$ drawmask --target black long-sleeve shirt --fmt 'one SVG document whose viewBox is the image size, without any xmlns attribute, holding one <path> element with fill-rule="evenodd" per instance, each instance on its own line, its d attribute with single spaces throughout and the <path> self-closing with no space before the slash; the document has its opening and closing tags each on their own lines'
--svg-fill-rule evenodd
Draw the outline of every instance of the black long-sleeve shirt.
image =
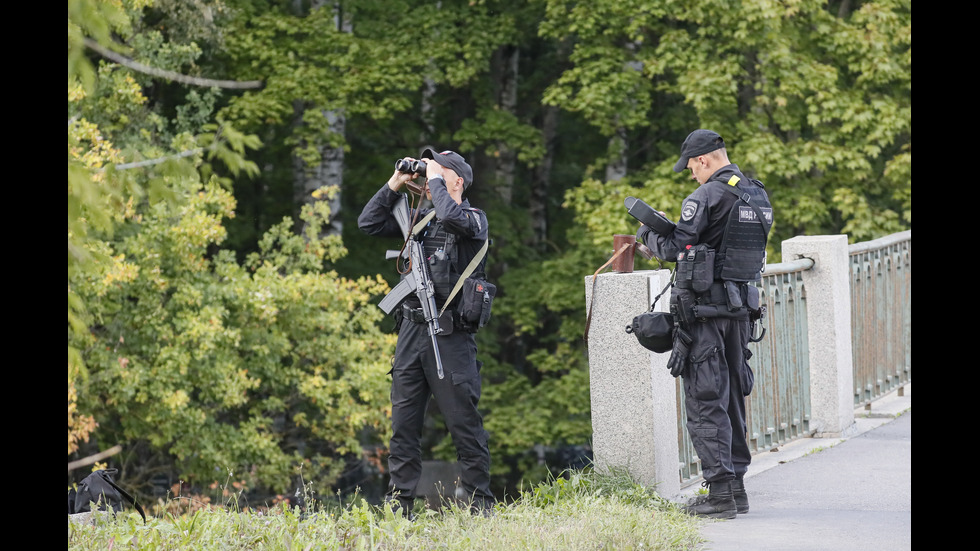
<svg viewBox="0 0 980 551">
<path fill-rule="evenodd" d="M 481 210 L 471 207 L 467 199 L 458 204 L 450 195 L 442 177 L 428 179 L 428 183 L 437 220 L 442 222 L 444 230 L 455 235 L 457 252 L 456 273 L 462 272 L 480 250 L 488 238 L 488 223 L 486 214 Z M 402 193 L 392 191 L 386 183 L 364 207 L 358 219 L 358 227 L 367 234 L 388 237 L 403 237 L 400 227 L 391 210 Z M 417 218 L 413 210 L 411 219 L 422 220 L 432 209 L 420 209 Z M 486 259 L 484 256 L 474 273 L 481 274 L 485 271 Z M 425 240 L 424 234 L 420 239 Z"/>
<path fill-rule="evenodd" d="M 729 164 L 717 170 L 706 182 L 691 193 L 682 204 L 681 216 L 674 231 L 668 235 L 660 235 L 647 228 L 640 237 L 658 258 L 669 261 L 676 261 L 678 253 L 685 250 L 688 245 L 706 244 L 711 248 L 719 250 L 723 239 L 729 213 L 737 197 L 722 187 L 728 185 L 732 177 L 737 177 L 739 181 L 748 181 L 735 164 Z"/>
</svg>

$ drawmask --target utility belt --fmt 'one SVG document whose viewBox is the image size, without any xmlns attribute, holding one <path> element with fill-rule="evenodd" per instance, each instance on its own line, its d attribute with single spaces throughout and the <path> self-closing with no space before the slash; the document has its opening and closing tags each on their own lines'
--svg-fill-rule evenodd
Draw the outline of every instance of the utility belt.
<svg viewBox="0 0 980 551">
<path fill-rule="evenodd" d="M 400 309 L 396 310 L 396 319 L 398 319 L 398 327 L 403 322 L 409 322 L 420 325 L 424 325 L 428 323 L 424 311 L 421 307 L 413 307 L 406 303 L 403 303 Z M 463 329 L 458 322 L 458 317 L 452 309 L 448 309 L 439 315 L 439 327 L 442 329 L 439 335 L 444 336 L 452 334 L 456 330 Z"/>
<path fill-rule="evenodd" d="M 449 334 L 448 328 L 459 329 L 473 334 L 488 323 L 491 313 L 492 302 L 496 294 L 496 286 L 482 278 L 465 278 L 459 288 L 459 298 L 454 302 L 456 291 L 450 297 L 450 305 L 444 306 L 440 311 L 439 322 L 445 334 Z M 421 324 L 428 323 L 423 308 L 414 306 L 407 301 L 402 303 L 400 311 L 402 318 L 411 322 Z"/>
<path fill-rule="evenodd" d="M 677 324 L 683 328 L 691 328 L 693 324 L 713 318 L 743 320 L 747 320 L 754 324 L 765 316 L 766 307 L 762 305 L 759 288 L 741 281 L 722 280 L 716 279 L 716 252 L 703 243 L 686 249 L 678 255 L 675 285 L 671 298 L 671 311 Z M 752 337 L 753 342 L 761 339 L 765 332 L 764 328 L 758 339 Z"/>
<path fill-rule="evenodd" d="M 691 323 L 699 319 L 713 318 L 748 319 L 754 315 L 758 318 L 760 307 L 759 289 L 741 281 L 719 280 L 716 273 L 716 252 L 703 243 L 682 251 L 678 256 L 674 292 L 672 296 L 671 303 L 679 308 L 680 321 Z"/>
<path fill-rule="evenodd" d="M 735 313 L 758 308 L 759 298 L 758 288 L 743 282 L 721 281 L 713 282 L 708 290 L 702 293 L 695 293 L 695 309 L 705 313 L 699 317 L 729 317 L 725 312 Z M 720 312 L 716 315 L 709 315 L 715 308 Z"/>
<path fill-rule="evenodd" d="M 761 318 L 762 312 L 759 289 L 744 282 L 715 282 L 704 293 L 696 293 L 691 290 L 675 287 L 671 296 L 671 310 L 681 324 L 689 327 L 696 322 L 711 318 L 753 320 Z"/>
<path fill-rule="evenodd" d="M 413 308 L 407 304 L 402 303 L 402 319 L 419 324 L 427 323 L 424 312 L 422 308 Z"/>
</svg>

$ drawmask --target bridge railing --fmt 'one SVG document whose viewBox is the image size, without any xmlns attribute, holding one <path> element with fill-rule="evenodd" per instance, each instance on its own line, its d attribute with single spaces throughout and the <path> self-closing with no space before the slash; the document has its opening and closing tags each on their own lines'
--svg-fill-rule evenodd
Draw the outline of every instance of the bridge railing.
<svg viewBox="0 0 980 551">
<path fill-rule="evenodd" d="M 854 406 L 870 406 L 871 401 L 909 382 L 911 371 L 911 230 L 890 235 L 877 240 L 854 244 L 848 247 L 851 272 L 851 291 L 852 341 L 854 372 Z"/>
<path fill-rule="evenodd" d="M 854 426 L 854 405 L 910 381 L 910 231 L 899 237 L 848 247 L 845 235 L 796 237 L 782 243 L 784 263 L 768 265 L 760 287 L 767 306 L 766 337 L 750 347 L 756 386 L 747 404 L 748 437 L 754 453 L 763 451 L 797 438 L 814 435 L 833 436 L 847 434 Z M 653 297 L 669 282 L 669 271 L 602 274 L 593 289 L 590 277 L 586 278 L 586 303 L 593 303 L 589 352 L 594 454 L 598 468 L 627 468 L 639 481 L 656 486 L 662 495 L 671 496 L 700 478 L 700 464 L 685 429 L 682 386 L 665 372 L 668 354 L 655 354 L 644 349 L 624 329 L 636 315 L 648 309 Z M 870 388 L 878 394 L 857 396 L 855 392 Z M 868 306 L 883 301 L 892 303 L 888 309 Z M 853 334 L 869 345 L 859 351 Z"/>
</svg>

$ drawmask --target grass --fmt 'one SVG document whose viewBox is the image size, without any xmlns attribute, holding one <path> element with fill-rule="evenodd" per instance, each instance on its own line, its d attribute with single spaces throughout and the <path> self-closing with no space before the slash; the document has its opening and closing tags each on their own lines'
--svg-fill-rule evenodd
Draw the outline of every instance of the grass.
<svg viewBox="0 0 980 551">
<path fill-rule="evenodd" d="M 803 454 L 803 458 L 804 457 L 818 453 L 824 451 L 844 442 L 844 440 L 838 440 L 840 441 L 824 446 L 817 446 Z"/>
<path fill-rule="evenodd" d="M 413 521 L 363 501 L 332 510 L 322 505 L 309 514 L 281 505 L 266 511 L 237 511 L 213 507 L 187 514 L 150 518 L 145 526 L 137 514 L 100 515 L 94 524 L 68 524 L 68 549 L 191 549 L 386 550 L 433 549 L 485 550 L 506 549 L 618 549 L 696 549 L 702 541 L 698 520 L 681 513 L 677 507 L 623 475 L 601 475 L 590 471 L 572 473 L 524 492 L 515 503 L 498 505 L 492 517 L 475 516 L 455 506 L 448 506 L 440 512 L 426 511 Z"/>
</svg>

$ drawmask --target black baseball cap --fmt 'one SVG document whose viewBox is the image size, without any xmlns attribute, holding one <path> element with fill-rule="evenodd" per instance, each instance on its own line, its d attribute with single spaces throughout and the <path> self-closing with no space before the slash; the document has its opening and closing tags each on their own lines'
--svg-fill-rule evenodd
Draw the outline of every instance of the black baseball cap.
<svg viewBox="0 0 980 551">
<path fill-rule="evenodd" d="M 680 158 L 674 166 L 673 171 L 679 173 L 686 169 L 690 158 L 705 154 L 725 147 L 724 141 L 720 135 L 712 130 L 702 129 L 698 129 L 689 134 L 682 145 Z"/>
<path fill-rule="evenodd" d="M 426 148 L 421 155 L 421 159 L 431 159 L 436 161 L 439 165 L 450 168 L 456 172 L 464 181 L 464 189 L 467 189 L 473 183 L 473 172 L 470 166 L 461 155 L 453 151 L 448 150 L 436 153 L 432 148 Z"/>
</svg>

